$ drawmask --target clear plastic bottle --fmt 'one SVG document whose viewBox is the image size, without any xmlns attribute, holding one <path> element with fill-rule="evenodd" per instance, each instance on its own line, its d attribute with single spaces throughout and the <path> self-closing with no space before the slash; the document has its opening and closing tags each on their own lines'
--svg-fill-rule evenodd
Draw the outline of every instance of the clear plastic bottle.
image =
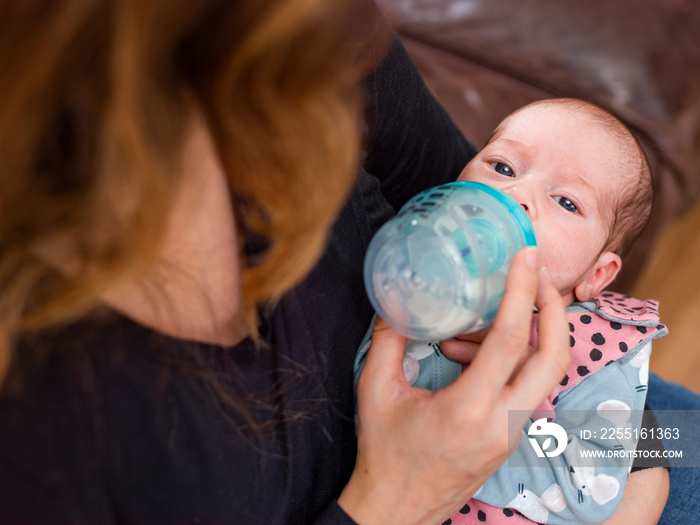
<svg viewBox="0 0 700 525">
<path fill-rule="evenodd" d="M 422 340 L 439 340 L 452 337 L 460 333 L 477 331 L 492 324 L 503 294 L 506 275 L 513 255 L 523 247 L 536 245 L 534 230 L 527 214 L 519 204 L 508 195 L 488 185 L 472 182 L 455 182 L 429 189 L 417 195 L 407 202 L 397 215 L 381 227 L 370 243 L 364 265 L 365 286 L 371 302 L 377 313 L 395 329 L 413 339 Z"/>
</svg>

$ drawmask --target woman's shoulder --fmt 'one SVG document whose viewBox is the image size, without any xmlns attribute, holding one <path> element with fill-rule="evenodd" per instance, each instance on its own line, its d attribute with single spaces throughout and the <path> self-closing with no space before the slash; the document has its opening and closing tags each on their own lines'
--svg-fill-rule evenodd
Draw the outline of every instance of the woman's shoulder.
<svg viewBox="0 0 700 525">
<path fill-rule="evenodd" d="M 79 508 L 100 519 L 107 510 L 93 506 L 104 500 L 98 472 L 104 471 L 105 445 L 108 436 L 104 425 L 103 393 L 105 373 L 98 357 L 100 346 L 110 341 L 110 333 L 104 330 L 104 324 L 87 339 L 80 337 L 89 334 L 86 323 L 23 337 L 16 346 L 14 360 L 0 394 L 0 473 L 0 504 L 4 515 L 24 519 L 31 517 L 41 521 L 50 514 L 56 521 L 69 520 Z"/>
<path fill-rule="evenodd" d="M 1 440 L 15 439 L 16 452 L 35 452 L 39 448 L 52 448 L 69 454 L 69 450 L 87 446 L 89 442 L 94 442 L 100 421 L 104 416 L 105 397 L 109 392 L 124 391 L 124 386 L 131 385 L 132 390 L 145 383 L 144 376 L 154 376 L 154 366 L 149 364 L 148 354 L 143 352 L 132 328 L 132 334 L 127 334 L 128 325 L 120 319 L 95 319 L 21 338 L 15 347 L 15 356 L 0 394 L 0 425 L 4 430 Z M 36 442 L 33 447 L 21 446 L 23 441 L 38 441 L 43 435 L 50 442 L 43 444 Z M 0 455 L 14 448 L 5 443 L 0 445 Z"/>
<path fill-rule="evenodd" d="M 70 522 L 78 515 L 86 522 L 108 522 L 115 506 L 123 513 L 164 504 L 158 514 L 167 513 L 170 507 L 189 513 L 197 502 L 177 489 L 193 468 L 204 486 L 212 478 L 206 472 L 216 472 L 215 452 L 223 436 L 232 434 L 216 399 L 201 381 L 186 341 L 181 344 L 119 316 L 91 320 L 23 339 L 17 347 L 19 356 L 0 396 L 0 503 L 4 515 L 20 517 L 27 522 L 41 522 L 45 519 Z M 195 443 L 189 441 L 192 435 L 205 436 Z M 153 492 L 155 486 L 162 487 L 159 495 Z"/>
</svg>

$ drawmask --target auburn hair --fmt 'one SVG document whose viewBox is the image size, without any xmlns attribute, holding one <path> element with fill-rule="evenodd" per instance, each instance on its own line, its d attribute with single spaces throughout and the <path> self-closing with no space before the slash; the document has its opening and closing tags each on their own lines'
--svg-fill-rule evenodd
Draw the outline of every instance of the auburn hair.
<svg viewBox="0 0 700 525">
<path fill-rule="evenodd" d="M 304 276 L 322 253 L 327 233 L 353 182 L 358 160 L 362 103 L 361 79 L 369 66 L 367 46 L 382 39 L 370 2 L 354 0 L 54 0 L 0 1 L 0 185 L 0 378 L 6 373 L 17 336 L 78 319 L 94 308 L 98 294 L 119 280 L 134 278 L 153 262 L 177 184 L 185 130 L 194 112 L 205 118 L 229 181 L 239 230 L 263 240 L 262 249 L 242 262 L 242 303 L 253 330 L 256 308 L 263 302 L 276 299 Z M 69 279 L 47 261 L 46 252 L 60 258 L 65 251 L 78 266 L 80 279 Z"/>
</svg>

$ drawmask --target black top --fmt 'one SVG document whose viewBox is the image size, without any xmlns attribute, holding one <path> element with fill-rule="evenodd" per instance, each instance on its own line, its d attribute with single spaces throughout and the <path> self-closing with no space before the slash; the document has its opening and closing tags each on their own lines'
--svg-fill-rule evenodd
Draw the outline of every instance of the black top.
<svg viewBox="0 0 700 525">
<path fill-rule="evenodd" d="M 150 523 L 261 523 L 351 522 L 334 502 L 352 472 L 356 451 L 353 417 L 353 359 L 372 314 L 362 280 L 363 255 L 374 231 L 394 213 L 394 209 L 420 190 L 455 179 L 474 152 L 430 94 L 398 40 L 383 62 L 367 81 L 366 157 L 354 192 L 336 222 L 327 251 L 306 281 L 285 296 L 263 323 L 262 336 L 267 345 L 257 350 L 248 339 L 231 349 L 168 338 L 113 313 L 22 342 L 20 351 L 45 349 L 49 356 L 30 372 L 28 381 L 18 391 L 6 385 L 0 407 L 0 514 L 2 523 Z M 243 418 L 225 404 L 226 393 L 245 399 L 256 420 L 271 423 L 257 433 L 245 428 Z M 218 374 L 223 391 L 215 393 L 196 371 L 195 348 L 202 351 L 205 366 Z"/>
</svg>

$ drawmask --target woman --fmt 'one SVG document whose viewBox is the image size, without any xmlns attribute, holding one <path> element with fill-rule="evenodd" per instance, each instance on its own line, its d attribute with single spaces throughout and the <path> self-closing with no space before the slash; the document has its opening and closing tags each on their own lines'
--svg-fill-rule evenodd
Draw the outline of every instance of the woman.
<svg viewBox="0 0 700 525">
<path fill-rule="evenodd" d="M 378 423 L 354 438 L 351 362 L 372 313 L 362 287 L 362 256 L 372 234 L 411 194 L 453 178 L 474 152 L 427 91 L 401 47 L 392 43 L 372 4 L 355 0 L 272 0 L 264 2 L 217 0 L 4 2 L 0 8 L 0 174 L 3 188 L 0 263 L 3 384 L 0 412 L 0 508 L 6 522 L 109 523 L 281 523 L 373 521 L 438 522 L 460 507 L 508 454 L 507 409 L 534 409 L 561 378 L 568 364 L 568 331 L 559 294 L 534 266 L 534 253 L 522 252 L 513 265 L 501 315 L 469 373 L 442 396 L 429 396 L 406 388 L 399 378 L 403 339 L 380 322 L 374 335 L 375 359 L 364 370 L 374 379 L 359 394 L 363 421 Z M 540 307 L 541 346 L 511 381 L 509 372 L 526 352 L 532 303 Z"/>
</svg>

